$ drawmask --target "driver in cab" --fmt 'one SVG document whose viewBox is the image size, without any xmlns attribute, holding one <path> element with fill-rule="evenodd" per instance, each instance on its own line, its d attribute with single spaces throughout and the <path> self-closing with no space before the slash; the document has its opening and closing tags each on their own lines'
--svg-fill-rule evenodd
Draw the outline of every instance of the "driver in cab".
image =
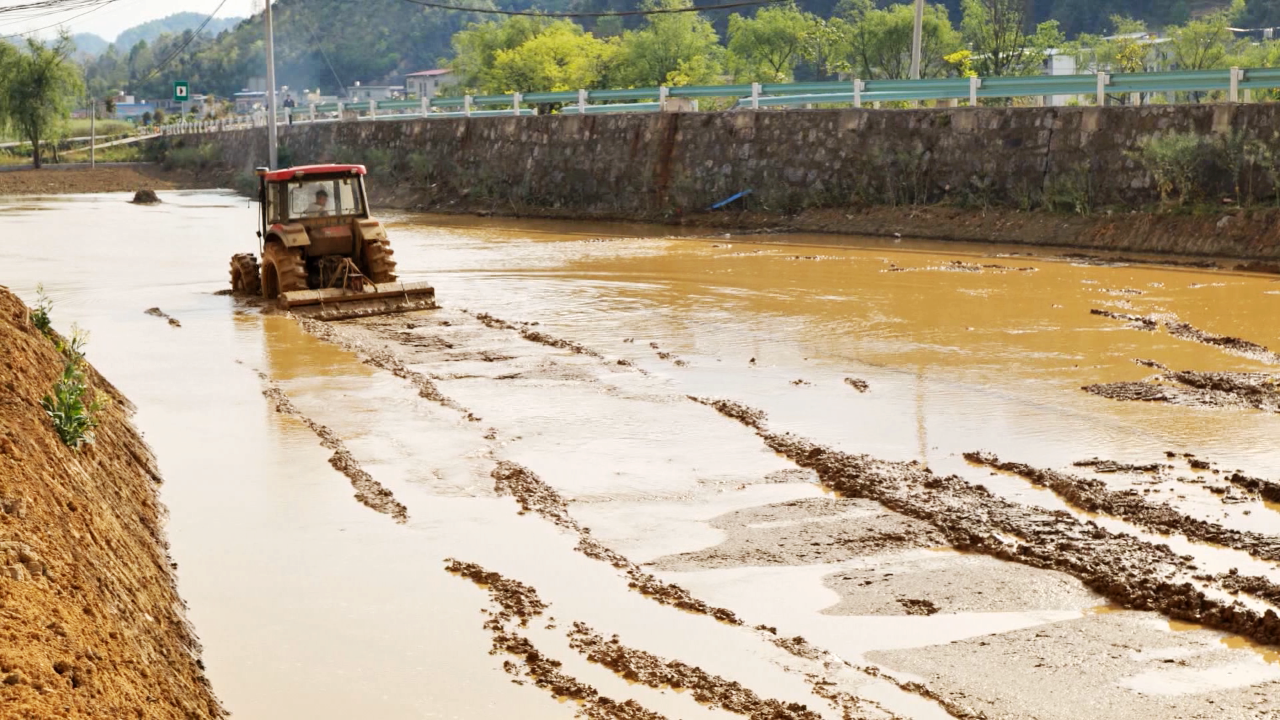
<svg viewBox="0 0 1280 720">
<path fill-rule="evenodd" d="M 308 206 L 304 212 L 304 216 L 309 217 L 317 217 L 330 215 L 329 200 L 329 195 L 326 189 L 321 188 L 316 191 L 314 202 Z"/>
</svg>

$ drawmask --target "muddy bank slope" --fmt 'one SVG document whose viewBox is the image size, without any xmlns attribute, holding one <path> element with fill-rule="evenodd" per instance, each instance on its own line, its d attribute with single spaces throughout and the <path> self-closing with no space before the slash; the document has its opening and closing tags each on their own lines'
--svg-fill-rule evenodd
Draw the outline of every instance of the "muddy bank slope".
<svg viewBox="0 0 1280 720">
<path fill-rule="evenodd" d="M 162 529 L 164 511 L 156 497 L 160 479 L 153 458 L 129 419 L 132 406 L 108 383 L 89 368 L 89 383 L 105 403 L 94 443 L 74 452 L 61 442 L 40 403 L 62 373 L 64 361 L 53 342 L 31 324 L 28 307 L 0 285 L 0 718 L 216 718 L 224 715 L 202 671 L 199 645 L 183 614 Z"/>
</svg>

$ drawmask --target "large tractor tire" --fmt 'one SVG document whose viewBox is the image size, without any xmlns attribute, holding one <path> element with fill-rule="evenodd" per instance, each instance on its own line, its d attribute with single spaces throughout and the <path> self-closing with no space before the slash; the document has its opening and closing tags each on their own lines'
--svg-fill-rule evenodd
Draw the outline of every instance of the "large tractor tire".
<svg viewBox="0 0 1280 720">
<path fill-rule="evenodd" d="M 306 268 L 301 249 L 287 248 L 279 241 L 271 241 L 264 245 L 261 274 L 261 286 L 263 297 L 269 300 L 277 299 L 281 293 L 308 289 Z"/>
<path fill-rule="evenodd" d="M 230 263 L 231 286 L 234 294 L 257 295 L 261 293 L 261 277 L 257 259 L 255 255 L 250 253 L 235 254 Z"/>
<path fill-rule="evenodd" d="M 393 257 L 394 252 L 391 248 L 388 240 L 369 240 L 365 241 L 364 254 L 366 265 L 366 276 L 374 283 L 391 283 L 397 280 L 396 268 L 397 264 Z"/>
</svg>

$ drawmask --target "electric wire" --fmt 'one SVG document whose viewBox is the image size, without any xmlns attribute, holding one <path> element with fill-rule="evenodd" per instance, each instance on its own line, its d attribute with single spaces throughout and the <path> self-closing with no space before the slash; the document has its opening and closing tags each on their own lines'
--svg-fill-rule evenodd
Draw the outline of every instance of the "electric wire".
<svg viewBox="0 0 1280 720">
<path fill-rule="evenodd" d="M 679 8 L 662 8 L 645 10 L 584 12 L 551 12 L 508 10 L 467 7 L 426 0 L 403 0 L 413 4 L 431 8 L 455 11 L 512 16 L 529 16 L 550 18 L 601 17 L 617 17 L 698 12 L 789 2 L 792 0 L 741 0 L 720 4 Z"/>
<path fill-rule="evenodd" d="M 94 12 L 106 6 L 107 2 L 103 4 L 81 13 L 53 24 L 30 30 L 12 34 L 0 36 L 0 39 L 8 39 L 28 35 L 56 27 L 64 26 L 65 24 Z M 109 0 L 113 2 L 116 0 Z"/>
</svg>

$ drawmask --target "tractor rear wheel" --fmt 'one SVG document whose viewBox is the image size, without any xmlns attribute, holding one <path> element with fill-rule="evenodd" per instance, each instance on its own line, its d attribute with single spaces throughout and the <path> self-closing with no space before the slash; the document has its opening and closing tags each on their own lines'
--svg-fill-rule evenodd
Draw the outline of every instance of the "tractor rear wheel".
<svg viewBox="0 0 1280 720">
<path fill-rule="evenodd" d="M 366 266 L 366 274 L 372 283 L 394 283 L 397 279 L 396 269 L 397 264 L 393 257 L 394 253 L 387 239 L 366 241 L 364 251 Z"/>
<path fill-rule="evenodd" d="M 257 259 L 255 255 L 250 253 L 235 254 L 231 261 L 230 270 L 232 291 L 236 294 L 257 295 L 261 292 L 261 278 Z"/>
<path fill-rule="evenodd" d="M 278 298 L 281 293 L 308 289 L 306 268 L 301 249 L 288 248 L 278 241 L 271 241 L 265 244 L 263 252 L 261 276 L 261 286 L 263 297 L 270 300 Z"/>
</svg>

